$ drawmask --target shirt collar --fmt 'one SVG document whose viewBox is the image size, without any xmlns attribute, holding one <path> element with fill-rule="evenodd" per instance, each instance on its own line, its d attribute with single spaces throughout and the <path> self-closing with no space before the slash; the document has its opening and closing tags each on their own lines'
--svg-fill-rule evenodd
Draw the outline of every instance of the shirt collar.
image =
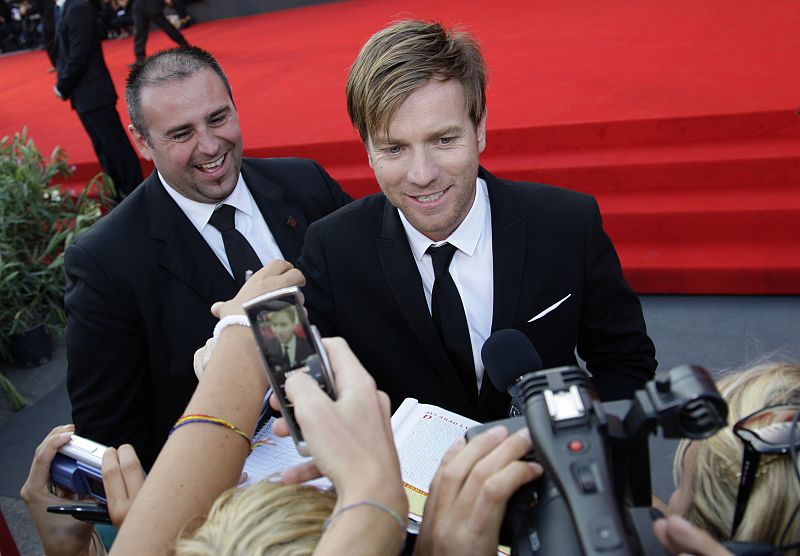
<svg viewBox="0 0 800 556">
<path fill-rule="evenodd" d="M 198 231 L 202 231 L 207 224 L 217 206 L 221 204 L 228 204 L 233 206 L 237 209 L 252 217 L 252 204 L 249 197 L 249 193 L 240 172 L 235 188 L 227 198 L 217 203 L 204 203 L 187 198 L 172 187 L 168 185 L 163 175 L 159 172 L 157 172 L 160 181 L 168 193 L 175 201 L 181 209 L 186 215 Z"/>
<path fill-rule="evenodd" d="M 477 246 L 485 224 L 485 216 L 488 205 L 488 192 L 486 183 L 480 176 L 476 180 L 476 193 L 472 206 L 464 219 L 448 238 L 441 242 L 435 242 L 414 228 L 401 211 L 398 212 L 414 256 L 417 261 L 421 261 L 430 245 L 448 242 L 467 255 L 472 256 Z"/>
<path fill-rule="evenodd" d="M 293 334 L 289 341 L 285 344 L 281 343 L 282 346 L 286 346 L 287 349 L 292 349 L 296 343 L 296 340 L 297 336 Z"/>
</svg>

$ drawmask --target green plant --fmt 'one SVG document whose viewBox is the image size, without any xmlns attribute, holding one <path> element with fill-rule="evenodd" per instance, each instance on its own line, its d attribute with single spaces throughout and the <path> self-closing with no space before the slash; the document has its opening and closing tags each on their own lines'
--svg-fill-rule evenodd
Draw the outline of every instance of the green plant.
<svg viewBox="0 0 800 556">
<path fill-rule="evenodd" d="M 19 394 L 12 382 L 0 371 L 0 386 L 5 392 L 6 396 L 8 399 L 14 412 L 19 411 L 27 405 L 27 400 Z"/>
<path fill-rule="evenodd" d="M 107 176 L 101 173 L 89 182 L 77 197 L 62 192 L 59 178 L 67 178 L 71 173 L 65 153 L 58 146 L 46 160 L 24 130 L 11 137 L 6 136 L 0 142 L 0 256 L 0 357 L 9 358 L 10 335 L 19 334 L 40 323 L 45 323 L 56 333 L 60 333 L 66 319 L 63 307 L 63 300 L 65 280 L 62 267 L 65 249 L 106 210 L 112 206 L 113 185 Z"/>
</svg>

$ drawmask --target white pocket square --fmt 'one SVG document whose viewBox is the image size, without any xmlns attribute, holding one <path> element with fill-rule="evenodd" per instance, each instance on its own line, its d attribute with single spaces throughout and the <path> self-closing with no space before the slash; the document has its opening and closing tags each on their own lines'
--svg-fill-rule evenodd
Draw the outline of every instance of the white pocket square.
<svg viewBox="0 0 800 556">
<path fill-rule="evenodd" d="M 530 323 L 543 317 L 557 308 L 565 301 L 570 297 L 571 297 L 571 293 L 560 300 L 554 304 L 540 312 L 528 321 Z"/>
</svg>

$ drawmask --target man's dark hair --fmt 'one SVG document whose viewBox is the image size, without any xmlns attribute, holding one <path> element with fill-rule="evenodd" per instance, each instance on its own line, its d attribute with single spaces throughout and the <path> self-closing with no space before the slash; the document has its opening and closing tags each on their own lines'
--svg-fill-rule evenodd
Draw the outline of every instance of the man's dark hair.
<svg viewBox="0 0 800 556">
<path fill-rule="evenodd" d="M 210 69 L 218 75 L 224 84 L 232 101 L 232 91 L 228 80 L 220 65 L 211 53 L 196 46 L 174 48 L 158 52 L 135 64 L 128 76 L 125 89 L 125 99 L 127 104 L 129 117 L 134 128 L 149 142 L 149 131 L 145 123 L 141 108 L 141 89 L 148 86 L 156 86 L 173 81 L 184 80 L 205 69 Z"/>
</svg>

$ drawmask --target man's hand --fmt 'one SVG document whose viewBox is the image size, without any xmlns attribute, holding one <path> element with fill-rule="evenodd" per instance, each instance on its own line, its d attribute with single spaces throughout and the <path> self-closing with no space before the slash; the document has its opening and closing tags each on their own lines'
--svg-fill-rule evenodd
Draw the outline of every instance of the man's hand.
<svg viewBox="0 0 800 556">
<path fill-rule="evenodd" d="M 26 505 L 39 534 L 45 553 L 49 556 L 69 556 L 89 554 L 93 527 L 91 523 L 79 521 L 68 515 L 51 514 L 46 511 L 48 506 L 75 502 L 75 498 L 62 497 L 51 492 L 50 473 L 51 463 L 59 448 L 68 442 L 74 431 L 74 425 L 64 425 L 53 429 L 36 449 L 27 479 L 20 492 L 21 497 Z"/>
<path fill-rule="evenodd" d="M 305 285 L 305 279 L 301 272 L 286 261 L 280 260 L 275 260 L 254 274 L 245 283 L 234 298 L 225 302 L 214 303 L 211 308 L 211 314 L 220 319 L 229 315 L 244 314 L 243 303 L 261 294 L 294 285 L 301 286 Z M 211 358 L 216 342 L 215 338 L 209 338 L 204 346 L 196 350 L 193 359 L 193 367 L 198 380 L 201 378 Z"/>
<path fill-rule="evenodd" d="M 492 428 L 467 443 L 463 438 L 456 441 L 444 457 L 432 482 L 429 496 L 425 504 L 423 524 L 415 549 L 414 555 L 496 555 L 500 528 L 508 499 L 524 484 L 542 476 L 542 469 L 539 464 L 519 461 L 532 447 L 527 427 L 511 436 L 503 426 Z"/>
<path fill-rule="evenodd" d="M 211 359 L 211 358 L 216 341 L 213 337 L 207 340 L 204 346 L 196 350 L 193 359 L 193 369 L 198 380 L 200 380 L 205 371 L 205 369 Z"/>
<path fill-rule="evenodd" d="M 661 543 L 671 554 L 685 556 L 733 556 L 728 550 L 708 534 L 681 517 L 674 515 L 666 518 L 658 519 L 654 524 L 654 532 Z"/>
<path fill-rule="evenodd" d="M 126 444 L 119 447 L 119 449 L 109 448 L 104 453 L 102 465 L 103 484 L 108 502 L 108 510 L 113 523 L 119 530 L 145 479 L 145 474 L 134 449 L 131 445 Z"/>
<path fill-rule="evenodd" d="M 293 267 L 289 262 L 281 260 L 275 260 L 254 274 L 245 283 L 233 299 L 223 302 L 217 302 L 212 306 L 211 311 L 214 316 L 220 319 L 229 315 L 244 314 L 242 304 L 261 294 L 294 285 L 302 287 L 305 283 L 305 278 L 301 272 Z"/>
</svg>

